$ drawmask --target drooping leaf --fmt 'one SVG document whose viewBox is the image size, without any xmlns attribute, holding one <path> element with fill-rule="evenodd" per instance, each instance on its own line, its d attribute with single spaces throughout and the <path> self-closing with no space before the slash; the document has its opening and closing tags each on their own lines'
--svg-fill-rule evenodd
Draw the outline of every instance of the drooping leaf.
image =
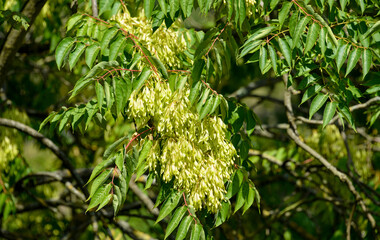
<svg viewBox="0 0 380 240">
<path fill-rule="evenodd" d="M 71 90 L 71 95 L 69 99 L 69 101 L 73 98 L 81 91 L 93 82 L 93 80 L 91 79 L 81 78 L 81 79 L 77 81 L 72 91 Z"/>
<path fill-rule="evenodd" d="M 246 199 L 249 193 L 249 186 L 247 182 L 245 181 L 244 181 L 238 193 L 236 200 L 235 208 L 234 213 L 235 213 L 243 206 L 245 202 L 245 198 Z"/>
<path fill-rule="evenodd" d="M 108 159 L 111 154 L 119 147 L 123 144 L 126 139 L 127 141 L 128 136 L 124 136 L 113 143 L 106 149 L 103 155 L 103 159 Z"/>
<path fill-rule="evenodd" d="M 200 59 L 196 60 L 193 66 L 192 72 L 191 77 L 192 75 L 192 82 L 194 83 L 199 81 L 202 73 L 202 71 L 205 65 L 205 61 L 203 59 Z"/>
<path fill-rule="evenodd" d="M 292 2 L 290 1 L 288 2 L 284 2 L 284 3 L 278 15 L 279 23 L 279 29 L 281 30 L 283 24 L 285 20 L 285 19 L 289 18 L 289 12 L 292 6 Z"/>
<path fill-rule="evenodd" d="M 302 18 L 301 19 L 298 23 L 294 34 L 293 41 L 292 49 L 293 49 L 297 46 L 302 34 L 305 30 L 307 25 L 311 18 L 308 16 Z"/>
<path fill-rule="evenodd" d="M 70 37 L 67 37 L 60 42 L 56 49 L 55 56 L 58 69 L 60 69 L 62 65 L 64 60 L 71 50 L 75 41 L 76 40 Z"/>
<path fill-rule="evenodd" d="M 168 198 L 164 203 L 157 218 L 156 223 L 160 222 L 163 218 L 164 218 L 170 213 L 171 213 L 178 204 L 181 199 L 182 195 L 182 192 L 177 191 L 173 191 Z"/>
<path fill-rule="evenodd" d="M 194 223 L 192 230 L 190 238 L 190 240 L 203 240 L 205 239 L 205 235 L 204 230 L 201 224 L 200 223 L 196 223 L 195 225 Z"/>
<path fill-rule="evenodd" d="M 155 0 L 144 0 L 144 7 L 145 15 L 148 19 L 149 18 L 153 15 L 152 14 L 155 2 Z"/>
<path fill-rule="evenodd" d="M 69 57 L 69 65 L 71 71 L 72 69 L 78 61 L 80 57 L 83 53 L 86 47 L 87 46 L 83 43 L 78 43 L 76 46 L 75 51 L 70 54 Z"/>
<path fill-rule="evenodd" d="M 370 49 L 367 48 L 363 50 L 362 57 L 363 73 L 363 80 L 369 71 L 372 64 L 372 53 Z"/>
<path fill-rule="evenodd" d="M 268 43 L 268 48 L 269 54 L 271 61 L 272 66 L 275 73 L 277 76 L 277 54 L 274 48 L 269 44 Z"/>
<path fill-rule="evenodd" d="M 347 44 L 346 44 L 341 41 L 340 40 L 340 44 L 337 51 L 336 57 L 337 71 L 339 72 L 341 67 L 346 60 L 348 54 L 347 53 Z"/>
<path fill-rule="evenodd" d="M 222 201 L 222 206 L 220 210 L 219 211 L 216 216 L 216 220 L 214 226 L 214 227 L 218 227 L 219 226 L 226 221 L 230 214 L 231 209 L 231 205 L 229 201 L 224 201 L 223 203 Z"/>
<path fill-rule="evenodd" d="M 349 74 L 356 65 L 361 55 L 361 49 L 359 48 L 355 48 L 351 53 L 348 58 L 347 63 L 347 65 L 345 77 Z"/>
<path fill-rule="evenodd" d="M 264 72 L 267 60 L 267 51 L 265 47 L 264 46 L 260 46 L 259 64 L 260 69 L 262 74 L 264 74 Z"/>
<path fill-rule="evenodd" d="M 123 54 L 123 50 L 125 46 L 126 40 L 125 36 L 124 35 L 120 35 L 116 40 L 111 43 L 110 48 L 109 57 L 109 61 L 117 60 L 116 59 L 119 53 Z"/>
<path fill-rule="evenodd" d="M 171 0 L 169 6 L 170 4 L 170 17 L 174 20 L 176 12 L 179 10 L 180 6 L 180 0 Z"/>
<path fill-rule="evenodd" d="M 311 105 L 309 111 L 309 119 L 311 119 L 314 114 L 323 106 L 328 98 L 328 96 L 327 94 L 319 93 L 313 100 L 311 103 Z"/>
<path fill-rule="evenodd" d="M 103 52 L 104 54 L 106 47 L 107 49 L 111 41 L 116 35 L 118 33 L 119 29 L 115 27 L 111 27 L 113 28 L 109 28 L 104 34 L 102 40 L 100 44 L 102 54 Z"/>
<path fill-rule="evenodd" d="M 226 197 L 229 199 L 235 195 L 238 192 L 243 181 L 243 173 L 241 171 L 237 170 L 233 176 L 232 179 L 232 181 L 228 187 Z"/>
<path fill-rule="evenodd" d="M 103 161 L 94 168 L 90 177 L 86 184 L 90 183 L 101 171 L 108 167 L 109 167 L 113 164 L 114 164 L 116 158 L 113 158 L 109 159 L 105 161 Z"/>
<path fill-rule="evenodd" d="M 113 2 L 113 0 L 99 0 L 99 16 L 100 16 L 105 12 L 108 10 L 110 10 Z"/>
<path fill-rule="evenodd" d="M 314 22 L 311 26 L 308 31 L 305 47 L 304 53 L 306 53 L 310 50 L 312 49 L 316 42 L 320 34 L 320 32 L 321 28 L 319 24 Z"/>
<path fill-rule="evenodd" d="M 175 230 L 181 221 L 187 211 L 187 206 L 183 206 L 179 208 L 174 212 L 174 213 L 168 224 L 167 228 L 166 229 L 165 235 L 165 239 Z"/>
<path fill-rule="evenodd" d="M 97 81 L 95 84 L 95 88 L 97 99 L 99 110 L 101 111 L 103 103 L 104 97 L 104 91 L 102 85 Z"/>
<path fill-rule="evenodd" d="M 91 209 L 97 206 L 102 203 L 109 193 L 111 189 L 112 185 L 112 184 L 108 183 L 110 184 L 104 185 L 98 188 L 91 199 L 90 203 L 86 211 L 86 212 Z"/>
<path fill-rule="evenodd" d="M 254 201 L 255 196 L 255 192 L 254 189 L 249 186 L 249 191 L 246 197 L 243 209 L 243 214 L 250 208 Z"/>
<path fill-rule="evenodd" d="M 322 28 L 319 35 L 319 48 L 320 46 L 322 56 L 324 56 L 326 51 L 326 28 Z"/>
<path fill-rule="evenodd" d="M 134 91 L 139 91 L 147 79 L 150 77 L 151 73 L 152 73 L 150 69 L 146 67 L 144 67 L 141 73 L 137 79 L 133 81 L 132 87 Z"/>
<path fill-rule="evenodd" d="M 215 99 L 212 95 L 206 102 L 204 105 L 201 109 L 199 113 L 199 119 L 201 120 L 209 113 L 210 113 L 211 110 L 214 104 Z"/>
<path fill-rule="evenodd" d="M 334 117 L 337 105 L 338 105 L 337 102 L 328 102 L 324 110 L 323 117 L 323 127 L 324 129 L 326 125 L 327 126 L 332 119 Z"/>
<path fill-rule="evenodd" d="M 103 172 L 97 177 L 94 180 L 91 186 L 90 194 L 88 199 L 89 199 L 94 195 L 97 190 L 109 177 L 113 171 L 113 169 L 111 169 Z"/>
<path fill-rule="evenodd" d="M 100 50 L 100 45 L 97 43 L 96 43 L 86 48 L 85 55 L 85 59 L 86 63 L 89 68 L 93 68 L 92 67 L 97 57 Z"/>
<path fill-rule="evenodd" d="M 292 52 L 287 42 L 287 41 L 282 38 L 278 38 L 280 39 L 278 40 L 281 51 L 285 58 L 286 62 L 287 62 L 289 67 L 293 66 L 292 65 L 291 63 L 292 59 Z"/>
<path fill-rule="evenodd" d="M 195 83 L 194 81 L 190 90 L 189 99 L 191 105 L 193 105 L 197 99 L 200 93 L 201 85 L 201 81 L 196 81 Z"/>
<path fill-rule="evenodd" d="M 318 84 L 315 84 L 313 85 L 309 87 L 308 87 L 303 96 L 301 101 L 300 105 L 309 99 L 317 93 L 322 89 L 322 86 Z"/>
<path fill-rule="evenodd" d="M 181 240 L 185 239 L 186 236 L 188 232 L 192 222 L 193 218 L 189 215 L 182 220 L 182 221 L 179 227 L 178 228 L 177 234 L 176 236 L 176 240 Z"/>
</svg>

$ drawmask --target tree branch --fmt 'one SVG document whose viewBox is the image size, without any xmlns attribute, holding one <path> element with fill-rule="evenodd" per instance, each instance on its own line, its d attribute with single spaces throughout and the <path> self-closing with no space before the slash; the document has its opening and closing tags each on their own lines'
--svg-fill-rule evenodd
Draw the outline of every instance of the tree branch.
<svg viewBox="0 0 380 240">
<path fill-rule="evenodd" d="M 53 152 L 62 162 L 63 166 L 69 170 L 72 175 L 79 185 L 79 186 L 86 197 L 88 196 L 88 192 L 86 188 L 84 187 L 84 183 L 82 179 L 75 170 L 74 166 L 72 165 L 71 161 L 61 149 L 49 139 L 34 129 L 26 125 L 16 121 L 8 119 L 0 118 L 0 126 L 3 126 L 16 129 L 38 140 L 39 141 Z"/>
</svg>

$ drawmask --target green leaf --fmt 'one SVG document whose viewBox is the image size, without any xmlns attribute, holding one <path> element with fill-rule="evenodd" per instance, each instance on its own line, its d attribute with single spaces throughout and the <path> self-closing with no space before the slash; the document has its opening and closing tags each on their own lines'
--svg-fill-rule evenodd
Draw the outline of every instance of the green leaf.
<svg viewBox="0 0 380 240">
<path fill-rule="evenodd" d="M 71 95 L 69 99 L 69 101 L 73 98 L 81 91 L 93 82 L 93 80 L 91 79 L 81 78 L 81 79 L 77 81 L 71 93 Z"/>
<path fill-rule="evenodd" d="M 211 110 L 209 113 L 209 114 L 213 114 L 215 112 L 219 105 L 220 105 L 222 96 L 217 95 L 215 98 L 215 100 Z"/>
<path fill-rule="evenodd" d="M 256 125 L 256 121 L 253 115 L 253 112 L 249 109 L 247 109 L 246 120 L 247 126 L 246 124 L 247 134 L 250 136 L 254 131 Z"/>
<path fill-rule="evenodd" d="M 357 0 L 358 3 L 361 9 L 362 14 L 363 14 L 366 8 L 366 4 L 364 0 Z M 376 23 L 380 23 L 380 21 L 378 22 Z"/>
<path fill-rule="evenodd" d="M 164 65 L 159 59 L 153 56 L 152 56 L 150 57 L 149 57 L 158 69 L 161 73 L 165 79 L 168 79 L 169 78 L 166 67 Z"/>
<path fill-rule="evenodd" d="M 356 65 L 360 57 L 361 53 L 362 52 L 360 48 L 355 48 L 351 53 L 347 61 L 347 65 L 345 77 L 349 74 Z"/>
<path fill-rule="evenodd" d="M 324 56 L 326 51 L 326 29 L 325 27 L 321 29 L 319 36 L 319 44 L 321 51 L 322 56 Z"/>
<path fill-rule="evenodd" d="M 282 38 L 279 38 L 279 44 L 281 51 L 285 58 L 286 62 L 287 62 L 289 67 L 293 66 L 292 65 L 291 62 L 292 58 L 292 54 L 291 49 L 290 49 L 288 44 L 287 41 Z"/>
<path fill-rule="evenodd" d="M 88 200 L 94 195 L 97 190 L 109 177 L 113 171 L 113 169 L 111 169 L 103 172 L 97 177 L 94 180 L 91 186 L 91 189 L 90 194 L 87 200 Z"/>
<path fill-rule="evenodd" d="M 269 35 L 276 27 L 272 26 L 268 26 L 270 27 L 261 28 L 249 37 L 242 47 L 242 48 L 254 41 L 261 39 Z"/>
<path fill-rule="evenodd" d="M 342 103 L 341 102 L 338 106 L 340 112 L 352 127 L 356 132 L 356 130 L 355 123 L 349 108 L 348 107 L 348 106 Z"/>
<path fill-rule="evenodd" d="M 176 237 L 176 240 L 181 240 L 185 239 L 186 236 L 191 225 L 193 218 L 189 215 L 188 214 L 182 221 L 178 229 Z"/>
<path fill-rule="evenodd" d="M 158 0 L 159 5 L 161 9 L 165 16 L 166 16 L 167 12 L 167 5 L 165 0 Z"/>
<path fill-rule="evenodd" d="M 105 12 L 108 10 L 110 10 L 113 3 L 113 0 L 99 0 L 99 16 L 100 16 Z"/>
<path fill-rule="evenodd" d="M 328 102 L 324 110 L 323 117 L 323 127 L 324 129 L 326 125 L 327 126 L 332 119 L 334 117 L 337 105 L 338 105 L 337 102 Z"/>
<path fill-rule="evenodd" d="M 117 57 L 119 53 L 122 54 L 125 46 L 126 41 L 126 37 L 124 35 L 120 35 L 116 40 L 112 42 L 110 46 L 109 59 L 111 61 L 116 60 Z"/>
<path fill-rule="evenodd" d="M 239 56 L 239 58 L 241 58 L 250 53 L 254 53 L 255 52 L 259 49 L 260 49 L 260 45 L 262 44 L 262 40 L 258 40 L 256 41 L 255 41 L 245 46 L 242 50 Z"/>
<path fill-rule="evenodd" d="M 347 48 L 347 44 L 343 43 L 343 41 L 341 41 L 337 51 L 336 57 L 337 71 L 339 72 L 341 67 L 346 60 L 347 58 L 348 53 Z"/>
<path fill-rule="evenodd" d="M 277 54 L 274 48 L 269 44 L 268 43 L 268 48 L 269 54 L 271 61 L 272 66 L 275 73 L 277 76 Z"/>
<path fill-rule="evenodd" d="M 193 82 L 192 87 L 191 86 L 189 97 L 190 105 L 193 105 L 199 96 L 201 87 L 201 81 L 196 81 L 198 82 Z"/>
<path fill-rule="evenodd" d="M 48 117 L 44 119 L 44 121 L 40 124 L 39 129 L 38 131 L 40 132 L 43 127 L 54 117 L 57 113 L 53 111 L 53 112 L 50 113 Z"/>
<path fill-rule="evenodd" d="M 176 12 L 179 10 L 180 4 L 180 0 L 172 0 L 172 2 L 171 0 L 169 4 L 170 6 L 170 17 L 174 20 Z"/>
<path fill-rule="evenodd" d="M 116 157 L 115 163 L 116 165 L 120 171 L 123 169 L 124 163 L 124 158 L 123 153 L 119 153 Z"/>
<path fill-rule="evenodd" d="M 289 12 L 292 6 L 292 2 L 288 1 L 290 2 L 285 2 L 282 7 L 278 15 L 279 23 L 279 30 L 281 30 L 281 28 L 285 20 L 285 19 L 289 18 Z"/>
<path fill-rule="evenodd" d="M 245 202 L 243 210 L 243 214 L 250 208 L 254 201 L 255 193 L 254 189 L 252 189 L 249 185 L 249 190 L 248 194 L 245 198 Z"/>
<path fill-rule="evenodd" d="M 94 44 L 86 48 L 85 55 L 85 59 L 86 63 L 89 68 L 93 68 L 92 67 L 97 57 L 100 50 L 100 45 L 97 43 Z"/>
<path fill-rule="evenodd" d="M 235 213 L 244 205 L 246 197 L 248 196 L 249 192 L 249 186 L 247 182 L 245 181 L 244 181 L 238 193 L 236 200 L 235 208 L 234 213 Z"/>
<path fill-rule="evenodd" d="M 224 201 L 223 203 L 222 201 L 222 206 L 217 215 L 216 214 L 216 219 L 214 227 L 217 227 L 226 221 L 230 214 L 231 209 L 231 205 L 229 201 Z"/>
<path fill-rule="evenodd" d="M 202 120 L 211 110 L 214 104 L 215 99 L 212 95 L 206 102 L 200 111 L 199 115 L 199 119 Z"/>
<path fill-rule="evenodd" d="M 137 80 L 133 81 L 132 88 L 135 91 L 139 91 L 145 82 L 150 76 L 152 72 L 151 71 L 149 68 L 145 67 L 144 67 L 142 71 Z"/>
<path fill-rule="evenodd" d="M 309 119 L 311 119 L 314 114 L 323 106 L 328 98 L 328 96 L 327 94 L 319 93 L 313 100 L 311 103 L 311 105 L 309 111 Z"/>
<path fill-rule="evenodd" d="M 95 211 L 98 211 L 108 204 L 111 200 L 111 199 L 113 196 L 113 194 L 108 194 L 110 195 L 106 195 L 101 202 L 97 210 Z"/>
<path fill-rule="evenodd" d="M 145 184 L 145 188 L 144 189 L 146 190 L 150 188 L 153 183 L 156 176 L 154 173 L 155 172 L 150 172 L 148 176 Z"/>
<path fill-rule="evenodd" d="M 106 108 L 110 108 L 111 106 L 111 93 L 110 86 L 108 82 L 109 81 L 104 81 L 104 88 L 106 103 Z"/>
<path fill-rule="evenodd" d="M 99 110 L 100 111 L 101 111 L 103 103 L 104 97 L 104 91 L 102 85 L 97 81 L 96 80 L 95 87 L 95 88 L 97 99 Z"/>
<path fill-rule="evenodd" d="M 363 80 L 369 71 L 372 64 L 372 54 L 371 50 L 367 48 L 366 50 L 365 48 L 362 54 L 362 58 L 363 72 Z"/>
<path fill-rule="evenodd" d="M 82 22 L 81 21 L 84 17 L 84 15 L 82 14 L 77 13 L 77 14 L 72 15 L 69 19 L 66 24 L 67 30 L 65 31 L 69 32 L 78 22 Z"/>
<path fill-rule="evenodd" d="M 144 0 L 144 7 L 145 15 L 148 19 L 149 18 L 153 15 L 152 14 L 155 2 L 155 0 Z"/>
<path fill-rule="evenodd" d="M 128 136 L 124 136 L 113 143 L 106 149 L 103 155 L 103 159 L 108 159 L 110 155 L 114 152 L 116 148 L 120 147 L 124 142 L 127 138 L 128 140 Z"/>
<path fill-rule="evenodd" d="M 206 102 L 207 97 L 208 98 L 210 91 L 209 87 L 208 89 L 207 87 L 205 91 L 203 91 L 203 92 L 198 103 L 196 107 L 198 114 L 201 111 L 202 107 Z"/>
<path fill-rule="evenodd" d="M 243 181 L 243 173 L 241 171 L 237 170 L 233 176 L 232 178 L 232 182 L 229 185 L 227 191 L 226 197 L 229 199 L 235 195 L 238 192 Z"/>
<path fill-rule="evenodd" d="M 71 71 L 72 69 L 75 65 L 79 59 L 80 57 L 83 53 L 86 47 L 87 46 L 83 43 L 78 43 L 74 52 L 72 52 L 69 56 L 69 66 Z"/>
<path fill-rule="evenodd" d="M 102 54 L 103 53 L 104 53 L 106 48 L 108 48 L 108 46 L 111 41 L 115 36 L 118 33 L 119 29 L 115 27 L 113 27 L 109 29 L 104 33 L 102 40 L 100 44 Z"/>
<path fill-rule="evenodd" d="M 267 56 L 267 51 L 265 47 L 264 46 L 260 46 L 259 64 L 260 69 L 262 74 L 264 74 L 265 66 L 266 68 Z"/>
<path fill-rule="evenodd" d="M 114 93 L 116 103 L 116 107 L 117 113 L 124 113 L 123 111 L 127 101 L 129 100 L 126 98 L 128 94 L 127 92 L 128 90 L 128 86 L 127 84 L 123 78 L 116 77 L 112 79 L 113 83 Z"/>
<path fill-rule="evenodd" d="M 380 30 L 380 20 L 378 20 L 375 24 L 371 26 L 371 28 L 367 30 L 365 34 L 363 35 L 363 39 L 367 38 L 367 37 L 371 36 L 376 33 Z M 359 0 L 362 1 L 364 0 Z"/>
<path fill-rule="evenodd" d="M 311 26 L 308 31 L 305 47 L 305 49 L 304 53 L 306 53 L 310 50 L 312 49 L 316 42 L 320 33 L 321 28 L 319 24 L 314 22 Z"/>
<path fill-rule="evenodd" d="M 195 225 L 194 223 L 192 230 L 190 238 L 190 240 L 194 240 L 205 239 L 205 238 L 204 234 L 205 236 L 204 230 L 201 224 L 200 223 L 196 223 Z"/>
<path fill-rule="evenodd" d="M 103 161 L 94 168 L 90 177 L 86 184 L 90 183 L 102 170 L 106 168 L 112 166 L 110 165 L 114 164 L 116 158 L 115 157 L 108 160 L 104 161 Z"/>
<path fill-rule="evenodd" d="M 318 84 L 315 84 L 313 85 L 309 87 L 308 87 L 303 96 L 301 101 L 300 105 L 309 99 L 317 93 L 322 89 L 322 86 Z"/>
<path fill-rule="evenodd" d="M 205 61 L 202 59 L 197 59 L 194 63 L 191 76 L 192 76 L 192 82 L 198 82 L 200 79 L 202 72 L 203 69 L 205 65 Z"/>
<path fill-rule="evenodd" d="M 68 54 L 71 50 L 75 41 L 76 40 L 70 37 L 66 37 L 68 38 L 64 38 L 59 44 L 56 49 L 55 56 L 58 69 L 60 69 L 62 65 L 64 60 Z"/>
<path fill-rule="evenodd" d="M 168 224 L 167 229 L 166 227 L 165 239 L 175 230 L 181 221 L 187 211 L 187 206 L 183 206 L 179 208 L 174 212 L 174 213 Z"/>
<path fill-rule="evenodd" d="M 140 152 L 138 159 L 137 167 L 138 169 L 140 165 L 143 164 L 143 163 L 149 154 L 151 148 L 153 144 L 153 142 L 152 141 L 148 139 L 147 141 L 146 139 L 143 145 L 142 150 Z M 136 179 L 137 181 L 137 178 Z"/>
<path fill-rule="evenodd" d="M 238 13 L 239 17 L 239 24 L 240 28 L 241 28 L 245 18 L 246 18 L 246 11 L 245 0 L 234 0 L 237 1 L 238 7 L 237 11 L 235 12 Z"/>
<path fill-rule="evenodd" d="M 113 199 L 112 203 L 114 210 L 114 218 L 115 218 L 118 212 L 118 211 L 120 204 L 121 200 L 118 195 L 114 194 L 113 195 Z M 118 186 L 115 186 L 115 190 L 116 188 Z"/>
<path fill-rule="evenodd" d="M 157 218 L 156 223 L 160 222 L 163 218 L 164 218 L 170 213 L 171 213 L 178 204 L 181 199 L 182 195 L 182 192 L 178 192 L 177 190 L 174 190 L 170 195 L 169 197 L 164 203 Z"/>
<path fill-rule="evenodd" d="M 99 205 L 109 193 L 111 189 L 112 185 L 111 184 L 107 184 L 105 187 L 104 185 L 97 189 L 97 190 L 91 199 L 90 203 L 86 211 L 86 212 L 91 209 Z"/>
<path fill-rule="evenodd" d="M 294 49 L 297 45 L 300 39 L 302 34 L 305 30 L 307 25 L 311 18 L 308 16 L 301 18 L 301 19 L 298 23 L 294 34 L 293 41 L 292 49 Z"/>
</svg>

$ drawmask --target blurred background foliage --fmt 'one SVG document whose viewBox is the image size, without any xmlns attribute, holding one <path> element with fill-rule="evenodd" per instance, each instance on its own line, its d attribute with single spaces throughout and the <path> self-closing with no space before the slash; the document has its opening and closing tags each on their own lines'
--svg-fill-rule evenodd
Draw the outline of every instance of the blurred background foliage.
<svg viewBox="0 0 380 240">
<path fill-rule="evenodd" d="M 374 230 L 360 231 L 367 228 L 367 221 L 362 212 L 355 211 L 354 198 L 345 186 L 307 153 L 287 138 L 281 124 L 287 121 L 282 100 L 284 85 L 281 81 L 268 80 L 263 86 L 253 91 L 241 101 L 247 104 L 259 117 L 263 126 L 256 129 L 257 134 L 251 140 L 254 147 L 250 161 L 251 176 L 261 195 L 261 213 L 253 208 L 243 215 L 239 212 L 215 231 L 215 239 L 340 239 L 346 238 L 346 221 L 353 220 L 351 239 L 375 239 Z M 1 237 L 14 239 L 129 239 L 110 219 L 101 219 L 95 223 L 92 214 L 84 214 L 86 207 L 81 201 L 71 195 L 66 185 L 61 182 L 49 182 L 39 185 L 37 173 L 47 171 L 53 172 L 62 170 L 61 161 L 49 150 L 33 138 L 14 129 L 0 127 L 0 215 Z M 67 101 L 69 94 L 78 78 L 88 70 L 85 64 L 80 64 L 71 72 L 67 66 L 58 72 L 53 51 L 65 34 L 65 25 L 69 17 L 77 11 L 91 13 L 91 1 L 47 0 L 33 24 L 20 13 L 27 1 L 19 0 L 0 1 L 0 46 L 3 46 L 11 28 L 28 29 L 21 46 L 8 64 L 1 79 L 0 117 L 15 120 L 36 129 L 51 111 L 60 109 Z M 42 133 L 54 141 L 69 157 L 76 169 L 90 169 L 101 161 L 101 155 L 105 147 L 127 133 L 132 135 L 135 127 L 109 118 L 106 132 L 92 123 L 85 133 L 64 130 L 61 135 L 45 128 Z M 358 181 L 354 184 L 362 188 L 375 200 L 369 201 L 367 195 L 363 196 L 376 220 L 380 221 L 380 156 L 379 121 L 375 121 L 373 125 L 362 134 L 357 134 L 351 129 L 347 129 L 348 136 L 347 140 Z M 305 142 L 324 156 L 335 166 L 347 173 L 347 150 L 340 131 L 341 126 L 331 125 L 324 129 L 318 125 L 301 124 L 299 131 Z M 154 219 L 130 190 L 126 202 L 119 218 L 129 223 L 139 238 L 144 239 L 154 238 L 163 239 L 165 231 L 160 224 L 154 224 Z M 226 96 L 251 83 L 275 78 L 271 72 L 262 77 L 257 63 L 245 63 L 243 58 L 233 62 L 229 72 L 223 72 L 221 82 L 216 90 Z M 183 24 L 186 28 L 208 29 L 218 24 L 214 11 L 205 16 L 196 10 Z M 354 112 L 359 133 L 367 122 L 365 109 Z M 94 89 L 89 88 L 77 98 L 76 102 L 87 102 L 94 94 Z M 138 11 L 139 1 L 125 1 L 133 15 L 132 9 Z M 308 102 L 294 110 L 303 113 L 308 111 Z M 370 78 L 379 80 L 379 73 L 371 73 Z M 350 74 L 360 79 L 361 74 L 354 71 Z M 148 196 L 155 198 L 157 192 L 149 191 Z M 235 40 L 242 45 L 242 40 L 237 35 Z M 90 172 L 86 172 L 82 178 L 87 179 Z M 370 190 L 362 184 L 368 184 Z"/>
</svg>

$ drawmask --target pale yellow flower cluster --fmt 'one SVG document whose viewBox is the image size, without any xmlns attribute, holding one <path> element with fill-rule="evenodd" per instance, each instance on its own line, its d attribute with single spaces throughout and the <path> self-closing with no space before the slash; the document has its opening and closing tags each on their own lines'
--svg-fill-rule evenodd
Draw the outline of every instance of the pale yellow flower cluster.
<svg viewBox="0 0 380 240">
<path fill-rule="evenodd" d="M 6 135 L 0 142 L 0 171 L 1 171 L 7 168 L 7 166 L 9 163 L 9 161 L 13 160 L 18 154 L 19 153 L 17 147 L 17 145 L 12 142 Z"/>
<path fill-rule="evenodd" d="M 174 185 L 176 189 L 185 191 L 189 198 L 189 202 L 197 211 L 205 206 L 209 211 L 215 213 L 221 207 L 221 203 L 226 192 L 224 184 L 230 177 L 233 171 L 234 158 L 236 154 L 236 150 L 226 138 L 227 127 L 219 117 L 214 116 L 199 120 L 198 114 L 190 111 L 189 90 L 187 84 L 183 89 L 172 92 L 167 82 L 161 82 L 151 78 L 148 84 L 144 86 L 141 92 L 133 92 L 130 98 L 130 103 L 128 111 L 129 117 L 134 119 L 140 124 L 144 125 L 150 120 L 158 137 L 155 139 L 147 160 L 150 171 L 156 171 L 160 164 L 160 174 L 164 181 L 168 182 L 174 179 Z"/>
<path fill-rule="evenodd" d="M 138 42 L 148 49 L 153 55 L 157 56 L 164 65 L 177 69 L 181 69 L 183 66 L 182 61 L 178 56 L 186 50 L 187 45 L 184 36 L 176 31 L 178 24 L 173 24 L 170 28 L 166 28 L 165 25 L 161 25 L 153 34 L 152 22 L 144 16 L 135 17 L 131 17 L 129 13 L 127 12 L 116 15 L 115 20 L 120 24 L 123 29 L 132 34 L 138 37 Z"/>
<path fill-rule="evenodd" d="M 246 0 L 246 15 L 247 17 L 251 17 L 253 14 L 253 9 L 255 8 L 256 2 L 255 0 Z M 256 11 L 257 13 L 257 8 Z"/>
</svg>

